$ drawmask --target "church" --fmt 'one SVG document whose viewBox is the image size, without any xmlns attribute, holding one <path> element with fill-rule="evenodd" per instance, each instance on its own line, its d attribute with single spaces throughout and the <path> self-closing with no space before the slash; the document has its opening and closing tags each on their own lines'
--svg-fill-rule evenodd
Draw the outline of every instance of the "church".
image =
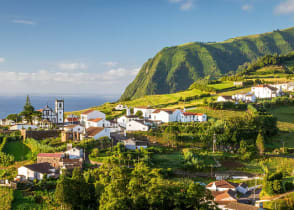
<svg viewBox="0 0 294 210">
<path fill-rule="evenodd" d="M 46 120 L 54 124 L 60 124 L 58 125 L 64 124 L 64 100 L 56 100 L 55 103 L 55 110 L 54 110 L 47 105 L 46 106 L 44 109 L 39 110 L 42 114 L 41 118 L 43 119 L 41 120 Z"/>
</svg>

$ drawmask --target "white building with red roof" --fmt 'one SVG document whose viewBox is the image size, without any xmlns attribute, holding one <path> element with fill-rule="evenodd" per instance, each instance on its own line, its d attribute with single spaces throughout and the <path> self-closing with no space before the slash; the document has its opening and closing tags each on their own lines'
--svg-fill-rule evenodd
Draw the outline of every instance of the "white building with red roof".
<svg viewBox="0 0 294 210">
<path fill-rule="evenodd" d="M 88 121 L 92 119 L 100 118 L 105 119 L 106 117 L 107 116 L 103 113 L 97 110 L 88 110 L 86 111 L 82 113 L 81 112 L 80 119 L 81 125 L 86 126 L 87 122 Z"/>
<path fill-rule="evenodd" d="M 97 140 L 102 137 L 106 137 L 110 138 L 110 128 L 96 127 L 89 127 L 88 129 L 87 127 L 85 134 L 82 135 L 82 139 L 87 138 L 92 138 Z"/>
<path fill-rule="evenodd" d="M 164 123 L 173 122 L 180 122 L 181 118 L 181 111 L 178 109 L 157 109 L 151 113 L 151 120 L 156 121 L 160 121 Z"/>
<path fill-rule="evenodd" d="M 188 112 L 182 111 L 181 114 L 181 122 L 203 122 L 207 121 L 207 115 L 202 113 L 198 113 Z"/>
<path fill-rule="evenodd" d="M 94 118 L 96 119 L 91 119 L 86 122 L 86 128 L 93 127 L 110 127 L 110 122 L 106 120 L 103 118 Z"/>
<path fill-rule="evenodd" d="M 273 87 L 269 85 L 259 85 L 252 87 L 251 90 L 257 98 L 271 98 L 275 97 L 283 95 L 282 94 L 282 90 L 275 87 Z"/>
</svg>

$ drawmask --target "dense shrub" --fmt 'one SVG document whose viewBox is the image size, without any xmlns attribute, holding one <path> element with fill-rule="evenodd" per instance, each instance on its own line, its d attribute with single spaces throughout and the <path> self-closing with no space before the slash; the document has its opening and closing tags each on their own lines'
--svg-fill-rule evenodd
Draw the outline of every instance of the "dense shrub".
<svg viewBox="0 0 294 210">
<path fill-rule="evenodd" d="M 237 104 L 233 102 L 212 102 L 208 104 L 209 107 L 216 110 L 246 110 L 247 108 L 247 104 L 241 104 L 243 103 Z"/>
</svg>

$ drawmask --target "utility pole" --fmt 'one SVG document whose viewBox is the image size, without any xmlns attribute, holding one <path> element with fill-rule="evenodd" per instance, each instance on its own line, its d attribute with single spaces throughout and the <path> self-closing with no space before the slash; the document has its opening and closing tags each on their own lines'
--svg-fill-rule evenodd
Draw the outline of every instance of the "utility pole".
<svg viewBox="0 0 294 210">
<path fill-rule="evenodd" d="M 214 132 L 213 137 L 213 153 L 215 153 L 216 147 L 216 135 Z"/>
</svg>

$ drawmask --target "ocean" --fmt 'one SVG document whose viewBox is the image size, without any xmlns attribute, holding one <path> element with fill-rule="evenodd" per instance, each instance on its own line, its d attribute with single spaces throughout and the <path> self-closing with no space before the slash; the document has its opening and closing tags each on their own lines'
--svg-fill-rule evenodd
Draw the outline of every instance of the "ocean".
<svg viewBox="0 0 294 210">
<path fill-rule="evenodd" d="M 54 109 L 54 105 L 55 99 L 64 99 L 65 112 L 72 111 L 84 109 L 100 105 L 106 102 L 111 102 L 116 101 L 119 97 L 114 97 L 92 96 L 66 96 L 61 98 L 53 96 L 30 96 L 31 103 L 35 108 L 36 110 L 43 108 L 48 104 L 52 108 Z M 17 113 L 21 112 L 26 101 L 26 96 L 0 96 L 0 119 L 4 118 L 8 115 L 13 113 Z"/>
</svg>

